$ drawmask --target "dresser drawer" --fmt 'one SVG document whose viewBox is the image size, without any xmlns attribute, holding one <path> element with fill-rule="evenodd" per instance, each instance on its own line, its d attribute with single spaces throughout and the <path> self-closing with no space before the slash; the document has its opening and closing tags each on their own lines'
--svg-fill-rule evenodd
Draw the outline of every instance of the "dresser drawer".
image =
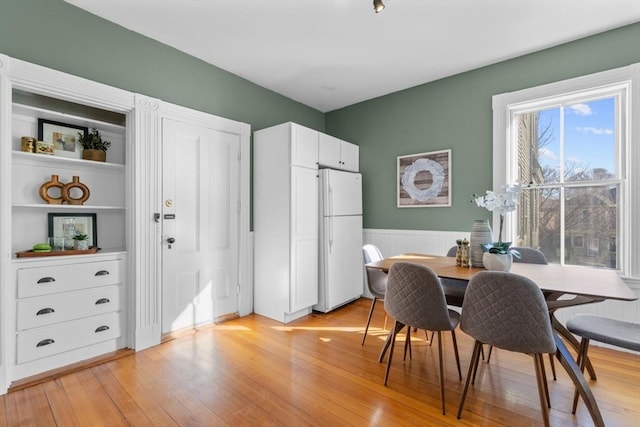
<svg viewBox="0 0 640 427">
<path fill-rule="evenodd" d="M 121 279 L 123 262 L 118 260 L 81 263 L 29 268 L 21 268 L 17 270 L 17 298 L 24 298 L 95 287 L 117 284 L 121 283 Z"/>
<path fill-rule="evenodd" d="M 75 291 L 21 299 L 17 303 L 17 330 L 21 331 L 27 329 L 52 325 L 58 323 L 90 316 L 119 311 L 121 306 L 121 286 L 113 285 L 79 291 Z"/>
<path fill-rule="evenodd" d="M 19 364 L 42 358 L 105 341 L 118 338 L 121 334 L 121 327 L 122 321 L 120 312 L 116 312 L 62 323 L 53 326 L 28 330 L 17 334 L 17 363 Z"/>
</svg>

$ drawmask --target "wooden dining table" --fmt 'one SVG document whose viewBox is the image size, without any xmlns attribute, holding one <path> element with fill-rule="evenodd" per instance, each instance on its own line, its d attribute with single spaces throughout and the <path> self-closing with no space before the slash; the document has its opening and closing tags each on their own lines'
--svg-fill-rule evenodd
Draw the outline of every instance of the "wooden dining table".
<svg viewBox="0 0 640 427">
<path fill-rule="evenodd" d="M 627 301 L 638 300 L 636 295 L 614 270 L 573 266 L 563 266 L 551 264 L 538 264 L 514 263 L 510 272 L 524 276 L 535 282 L 546 295 L 574 295 L 584 297 L 590 297 L 597 301 L 608 299 Z M 441 278 L 445 278 L 469 281 L 476 273 L 487 270 L 483 268 L 457 266 L 455 258 L 451 257 L 412 253 L 408 253 L 386 258 L 382 260 L 366 264 L 366 268 L 374 268 L 388 272 L 392 265 L 397 262 L 408 262 L 426 266 L 430 268 Z M 557 348 L 556 357 L 570 377 L 578 390 L 586 405 L 596 426 L 604 426 L 604 422 L 595 399 L 583 375 L 559 334 L 568 338 L 571 345 L 575 347 L 577 341 L 566 329 L 563 325 L 556 321 L 554 325 L 554 332 Z"/>
</svg>

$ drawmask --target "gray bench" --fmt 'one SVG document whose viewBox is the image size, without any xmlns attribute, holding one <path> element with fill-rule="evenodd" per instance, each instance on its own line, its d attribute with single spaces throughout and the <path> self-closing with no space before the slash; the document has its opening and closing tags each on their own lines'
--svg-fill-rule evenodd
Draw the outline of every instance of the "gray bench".
<svg viewBox="0 0 640 427">
<path fill-rule="evenodd" d="M 640 351 L 640 324 L 618 320 L 600 316 L 580 314 L 570 318 L 566 325 L 567 329 L 574 334 L 582 337 L 577 358 L 577 363 L 584 373 L 585 363 L 590 340 L 592 340 L 635 351 Z M 578 400 L 578 394 L 576 390 L 574 397 L 572 413 L 575 414 Z"/>
</svg>

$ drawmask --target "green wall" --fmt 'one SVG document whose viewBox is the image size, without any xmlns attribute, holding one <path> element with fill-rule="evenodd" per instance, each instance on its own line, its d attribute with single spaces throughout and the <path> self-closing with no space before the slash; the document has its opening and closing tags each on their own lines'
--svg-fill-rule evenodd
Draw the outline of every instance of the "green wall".
<svg viewBox="0 0 640 427">
<path fill-rule="evenodd" d="M 253 131 L 289 120 L 320 130 L 324 130 L 324 114 L 259 86 L 165 45 L 140 35 L 68 4 L 61 0 L 0 0 L 0 53 L 127 90 L 158 98 L 162 100 L 250 124 Z"/>
<path fill-rule="evenodd" d="M 489 213 L 469 202 L 473 193 L 481 193 L 492 187 L 492 95 L 517 90 L 640 62 L 640 24 L 634 24 L 563 45 L 412 88 L 334 111 L 326 114 L 326 132 L 360 145 L 360 162 L 364 186 L 364 224 L 365 228 L 392 229 L 469 230 L 474 218 L 490 219 Z M 445 149 L 452 149 L 452 207 L 396 208 L 396 156 Z"/>
<path fill-rule="evenodd" d="M 361 169 L 364 179 L 364 225 L 368 228 L 451 230 L 468 230 L 474 218 L 489 218 L 488 212 L 469 203 L 470 196 L 490 188 L 492 183 L 492 120 L 491 97 L 497 94 L 640 62 L 640 24 L 636 24 L 378 98 L 325 114 L 284 97 L 225 71 L 69 5 L 62 0 L 0 0 L 0 53 L 170 102 L 250 124 L 253 130 L 290 120 L 332 134 L 360 145 Z M 452 152 L 452 208 L 396 208 L 396 156 L 450 148 Z"/>
</svg>

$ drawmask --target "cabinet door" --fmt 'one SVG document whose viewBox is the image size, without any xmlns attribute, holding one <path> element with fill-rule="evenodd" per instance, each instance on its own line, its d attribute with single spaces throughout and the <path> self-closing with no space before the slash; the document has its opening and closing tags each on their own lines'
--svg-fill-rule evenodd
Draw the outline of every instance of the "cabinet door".
<svg viewBox="0 0 640 427">
<path fill-rule="evenodd" d="M 335 169 L 342 169 L 341 158 L 341 146 L 343 141 L 332 136 L 321 133 L 319 134 L 318 157 L 319 164 L 325 166 Z"/>
<path fill-rule="evenodd" d="M 359 172 L 359 146 L 344 141 L 341 145 L 341 158 L 342 164 L 341 169 L 353 172 Z"/>
<path fill-rule="evenodd" d="M 317 169 L 318 161 L 318 132 L 314 130 L 295 124 L 291 124 L 292 139 L 291 142 L 291 165 L 294 165 L 309 168 Z"/>
<path fill-rule="evenodd" d="M 291 177 L 291 202 L 292 214 L 291 223 L 291 272 L 289 309 L 293 312 L 310 307 L 318 302 L 318 188 L 317 170 L 297 167 L 291 167 Z"/>
</svg>

